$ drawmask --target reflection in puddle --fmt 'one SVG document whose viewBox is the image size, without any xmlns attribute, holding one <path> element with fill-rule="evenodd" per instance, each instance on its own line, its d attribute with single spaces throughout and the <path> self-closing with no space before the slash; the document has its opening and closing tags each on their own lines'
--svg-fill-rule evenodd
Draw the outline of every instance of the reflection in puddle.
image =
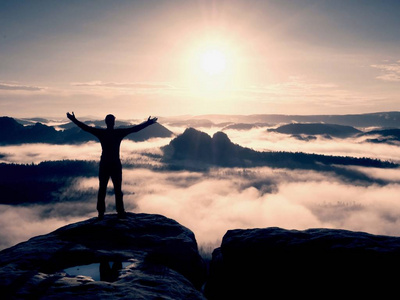
<svg viewBox="0 0 400 300">
<path fill-rule="evenodd" d="M 96 263 L 85 265 L 77 266 L 65 269 L 64 270 L 68 275 L 73 276 L 83 275 L 84 276 L 88 276 L 92 278 L 96 281 L 105 281 L 112 282 L 117 280 L 119 275 L 119 271 L 124 268 L 132 264 L 132 262 L 124 262 L 116 261 L 112 262 L 104 261 L 100 263 Z"/>
</svg>

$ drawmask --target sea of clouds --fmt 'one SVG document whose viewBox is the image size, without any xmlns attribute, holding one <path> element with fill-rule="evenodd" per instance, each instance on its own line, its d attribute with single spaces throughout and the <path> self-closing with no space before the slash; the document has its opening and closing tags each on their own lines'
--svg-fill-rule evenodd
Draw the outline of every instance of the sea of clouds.
<svg viewBox="0 0 400 300">
<path fill-rule="evenodd" d="M 274 169 L 266 167 L 244 169 L 240 168 L 215 168 L 204 171 L 170 171 L 166 168 L 158 168 L 163 165 L 155 156 L 161 153 L 160 147 L 169 143 L 172 137 L 139 142 L 123 141 L 120 153 L 124 162 L 137 162 L 137 167 L 123 168 L 123 188 L 126 211 L 162 214 L 179 222 L 193 231 L 200 246 L 212 248 L 218 244 L 228 229 L 277 226 L 289 229 L 301 229 L 321 227 L 346 229 L 388 235 L 400 236 L 400 169 L 382 169 L 359 167 L 345 167 L 367 175 L 377 181 L 368 182 L 348 181 L 334 173 L 305 170 Z M 90 191 L 81 201 L 35 204 L 22 206 L 0 205 L 0 250 L 37 235 L 44 234 L 70 223 L 96 216 L 96 193 L 99 181 L 95 177 L 87 178 L 77 178 L 63 191 L 65 195 Z M 366 143 L 362 138 L 334 139 L 320 138 L 307 142 L 282 134 L 267 132 L 265 127 L 249 130 L 226 130 L 227 134 L 234 143 L 261 151 L 298 151 L 310 153 L 376 158 L 400 162 L 400 148 L 394 145 Z M 38 163 L 42 161 L 67 159 L 98 160 L 101 152 L 99 143 L 92 142 L 82 145 L 55 145 L 37 144 L 0 147 L 3 162 L 14 163 Z M 107 195 L 108 212 L 114 212 L 114 201 L 112 193 Z M 199 128 L 211 135 L 221 128 Z M 176 134 L 183 132 L 184 128 L 172 128 Z"/>
</svg>

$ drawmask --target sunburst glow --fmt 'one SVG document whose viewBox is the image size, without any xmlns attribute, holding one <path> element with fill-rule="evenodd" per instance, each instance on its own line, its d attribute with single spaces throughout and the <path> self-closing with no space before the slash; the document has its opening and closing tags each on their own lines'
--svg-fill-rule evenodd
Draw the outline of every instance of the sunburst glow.
<svg viewBox="0 0 400 300">
<path fill-rule="evenodd" d="M 227 107 L 234 107 L 237 102 L 233 95 L 238 90 L 248 85 L 248 69 L 246 64 L 243 40 L 235 36 L 226 36 L 222 34 L 215 34 L 209 33 L 202 37 L 198 37 L 189 43 L 183 57 L 181 82 L 190 98 L 192 107 L 196 106 L 197 113 L 209 111 L 210 107 L 223 110 Z"/>
<path fill-rule="evenodd" d="M 187 57 L 186 72 L 186 78 L 192 94 L 196 96 L 209 99 L 218 97 L 220 99 L 225 96 L 228 88 L 234 86 L 233 80 L 238 71 L 236 60 L 235 47 L 233 43 L 221 37 L 217 37 L 212 39 L 200 39 L 192 45 L 190 53 Z"/>
<path fill-rule="evenodd" d="M 219 74 L 223 72 L 226 68 L 226 58 L 225 54 L 221 51 L 217 49 L 210 49 L 203 53 L 201 57 L 201 69 L 208 74 L 211 75 Z"/>
</svg>

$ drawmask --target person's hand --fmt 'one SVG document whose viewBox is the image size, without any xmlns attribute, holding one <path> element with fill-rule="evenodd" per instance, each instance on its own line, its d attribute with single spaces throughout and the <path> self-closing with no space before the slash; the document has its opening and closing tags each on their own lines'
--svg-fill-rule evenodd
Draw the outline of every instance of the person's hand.
<svg viewBox="0 0 400 300">
<path fill-rule="evenodd" d="M 153 118 L 152 119 L 150 115 L 147 121 L 150 125 L 156 123 L 158 119 L 158 118 L 155 117 Z"/>
<path fill-rule="evenodd" d="M 76 118 L 74 114 L 74 113 L 73 111 L 71 115 L 68 111 L 67 114 L 68 119 L 72 120 L 70 121 L 76 120 Z"/>
</svg>

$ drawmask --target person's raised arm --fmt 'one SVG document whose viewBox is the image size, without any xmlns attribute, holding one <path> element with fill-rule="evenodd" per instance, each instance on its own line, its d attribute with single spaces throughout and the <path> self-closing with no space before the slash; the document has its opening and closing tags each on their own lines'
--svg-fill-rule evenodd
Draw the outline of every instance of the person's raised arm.
<svg viewBox="0 0 400 300">
<path fill-rule="evenodd" d="M 153 118 L 152 119 L 150 115 L 146 122 L 145 121 L 137 125 L 135 125 L 131 127 L 124 129 L 126 130 L 126 134 L 131 134 L 129 133 L 137 132 L 157 122 L 157 118 L 155 117 Z"/>
<path fill-rule="evenodd" d="M 89 126 L 80 121 L 75 117 L 75 116 L 73 111 L 71 115 L 68 111 L 67 113 L 67 117 L 75 124 L 83 130 L 93 134 L 95 134 L 95 128 Z"/>
</svg>

